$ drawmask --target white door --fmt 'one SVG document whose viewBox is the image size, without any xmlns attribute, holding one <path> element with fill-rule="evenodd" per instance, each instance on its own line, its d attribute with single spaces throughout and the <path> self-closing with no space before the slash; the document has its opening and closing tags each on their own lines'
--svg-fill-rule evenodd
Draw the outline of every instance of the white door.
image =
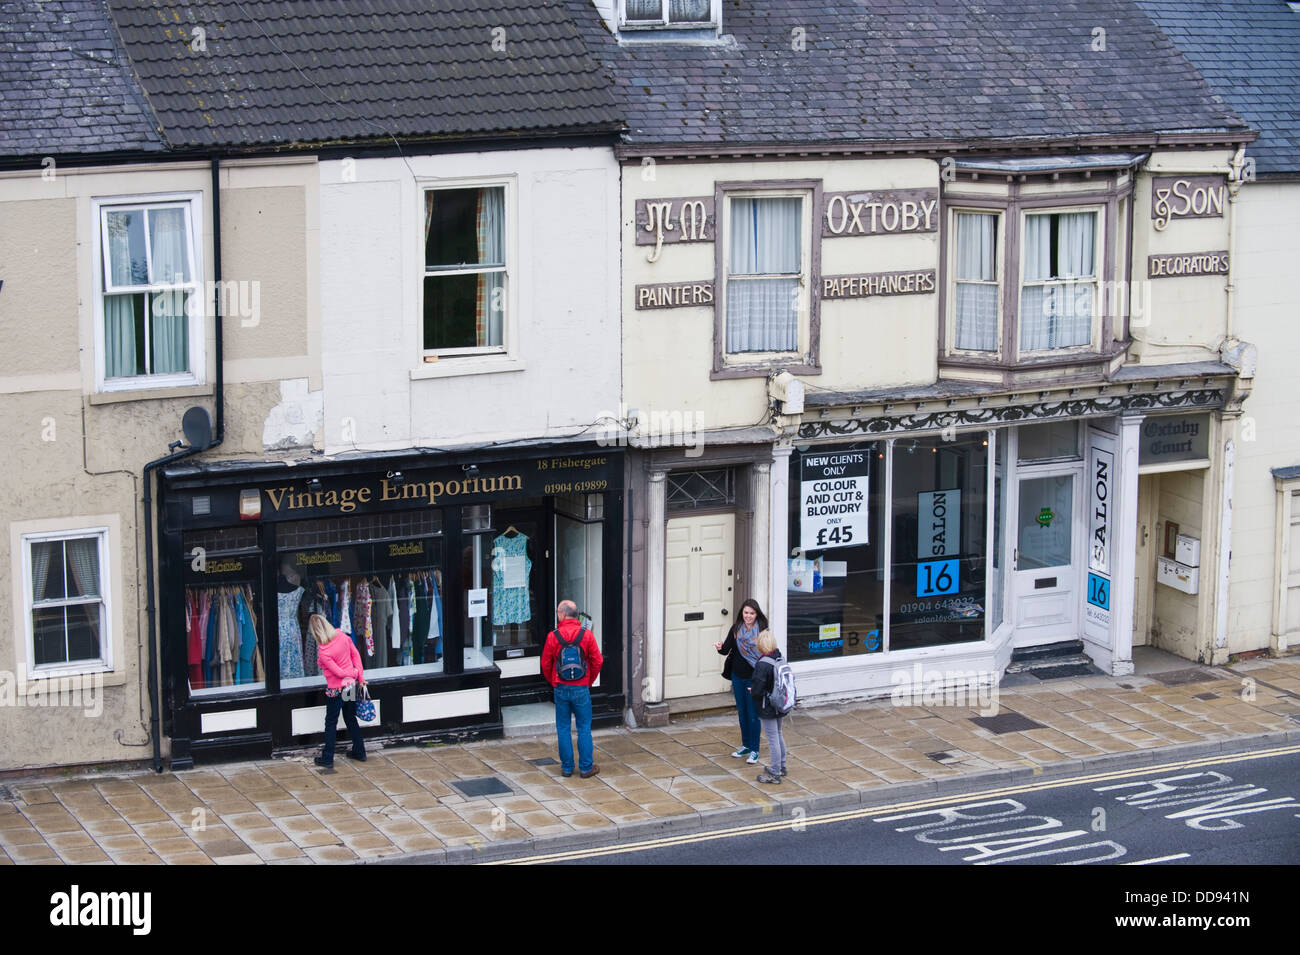
<svg viewBox="0 0 1300 955">
<path fill-rule="evenodd" d="M 1157 508 L 1159 475 L 1140 475 L 1138 483 L 1138 522 L 1136 548 L 1136 571 L 1133 634 L 1133 646 L 1144 646 L 1150 644 L 1150 631 L 1154 598 L 1155 561 L 1158 549 L 1156 535 L 1158 516 Z"/>
<path fill-rule="evenodd" d="M 729 691 L 731 685 L 720 677 L 723 661 L 712 645 L 723 640 L 734 619 L 734 514 L 671 518 L 667 523 L 665 573 L 664 699 Z"/>
<path fill-rule="evenodd" d="M 1080 570 L 1083 535 L 1079 532 L 1082 470 L 1077 464 L 1062 467 L 1022 468 L 1017 472 L 1012 501 L 1016 513 L 1013 552 L 1012 612 L 1016 627 L 1015 646 L 1022 647 L 1077 638 L 1080 634 Z"/>
</svg>

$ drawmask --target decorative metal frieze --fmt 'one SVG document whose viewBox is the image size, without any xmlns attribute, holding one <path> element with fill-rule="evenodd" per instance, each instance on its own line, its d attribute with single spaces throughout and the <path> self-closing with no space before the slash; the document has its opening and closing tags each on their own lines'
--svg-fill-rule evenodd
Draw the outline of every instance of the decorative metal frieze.
<svg viewBox="0 0 1300 955">
<path fill-rule="evenodd" d="M 1190 408 L 1212 409 L 1224 405 L 1225 393 L 1218 389 L 1200 389 L 1151 394 L 1104 395 L 1059 401 L 941 410 L 930 413 L 918 413 L 843 420 L 827 419 L 804 422 L 798 429 L 799 437 L 809 439 L 855 435 L 930 430 L 975 426 L 987 426 L 1044 419 L 1107 416 L 1145 411 L 1152 412 Z"/>
</svg>

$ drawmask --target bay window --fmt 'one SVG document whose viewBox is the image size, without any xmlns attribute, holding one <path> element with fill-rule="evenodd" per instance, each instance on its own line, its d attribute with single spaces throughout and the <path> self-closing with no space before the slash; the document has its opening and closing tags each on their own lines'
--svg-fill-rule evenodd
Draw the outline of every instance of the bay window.
<svg viewBox="0 0 1300 955">
<path fill-rule="evenodd" d="M 1070 212 L 1066 213 L 1026 214 L 1024 221 L 1023 252 L 1024 257 L 1019 312 L 1019 350 L 1023 353 L 1091 345 L 1093 338 L 1093 320 L 1096 292 L 1097 212 Z"/>
</svg>

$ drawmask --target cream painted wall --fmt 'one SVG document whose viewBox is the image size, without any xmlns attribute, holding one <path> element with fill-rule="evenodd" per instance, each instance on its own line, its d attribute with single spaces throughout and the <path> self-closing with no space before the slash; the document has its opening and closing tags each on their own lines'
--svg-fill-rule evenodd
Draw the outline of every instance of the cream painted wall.
<svg viewBox="0 0 1300 955">
<path fill-rule="evenodd" d="M 654 246 L 635 246 L 635 212 L 637 199 L 713 196 L 716 182 L 821 179 L 824 193 L 867 190 L 939 188 L 939 164 L 925 159 L 796 161 L 634 164 L 624 167 L 622 209 L 624 350 L 623 357 L 625 403 L 644 412 L 688 412 L 702 417 L 705 428 L 749 426 L 763 418 L 768 405 L 764 377 L 711 381 L 714 334 L 714 308 L 635 309 L 636 285 L 714 279 L 715 243 L 665 244 L 656 263 L 646 261 Z M 821 304 L 820 374 L 805 377 L 809 387 L 824 389 L 858 389 L 933 382 L 936 373 L 937 293 L 830 301 Z M 940 232 L 886 236 L 845 237 L 820 240 L 820 210 L 813 210 L 813 236 L 821 245 L 821 275 L 937 269 Z"/>
<path fill-rule="evenodd" d="M 620 323 L 618 311 L 618 169 L 609 148 L 529 150 L 333 161 L 322 164 L 321 206 L 322 324 L 325 385 L 324 425 L 327 450 L 401 448 L 595 433 L 599 413 L 618 414 Z M 423 189 L 435 186 L 468 186 L 500 181 L 507 186 L 508 289 L 505 355 L 444 357 L 434 364 L 422 362 Z"/>
<path fill-rule="evenodd" d="M 1258 371 L 1237 430 L 1229 610 L 1229 647 L 1234 653 L 1268 647 L 1272 624 L 1272 603 L 1276 583 L 1274 561 L 1275 521 L 1275 485 L 1269 468 L 1300 465 L 1300 427 L 1297 423 L 1296 369 L 1300 369 L 1300 296 L 1294 283 L 1300 268 L 1300 183 L 1246 183 L 1238 198 L 1235 335 L 1258 346 Z"/>
<path fill-rule="evenodd" d="M 1152 226 L 1152 179 L 1158 176 L 1210 174 L 1213 169 L 1226 174 L 1231 153 L 1224 151 L 1155 153 L 1135 183 L 1132 270 L 1134 302 L 1143 302 L 1145 314 L 1132 322 L 1133 351 L 1144 364 L 1215 360 L 1226 329 L 1227 275 L 1148 278 L 1148 255 L 1223 251 L 1229 248 L 1229 211 L 1219 218 L 1188 218 L 1172 220 L 1162 232 Z"/>
<path fill-rule="evenodd" d="M 105 674 L 101 715 L 92 718 L 73 707 L 0 706 L 0 769 L 147 758 L 148 703 L 143 678 L 144 576 L 139 505 L 143 464 L 166 453 L 168 443 L 181 438 L 181 414 L 196 403 L 213 411 L 212 386 L 94 395 L 95 230 L 94 198 L 199 192 L 205 280 L 213 278 L 208 164 L 185 164 L 57 171 L 52 182 L 30 173 L 0 174 L 0 257 L 5 285 L 0 296 L 0 343 L 9 359 L 0 383 L 0 434 L 8 466 L 0 471 L 0 518 L 7 543 L 0 555 L 0 621 L 0 701 L 27 654 L 20 554 L 14 554 L 13 535 L 35 529 L 69 529 L 109 520 L 114 527 L 108 569 L 115 597 L 110 637 L 115 648 L 112 673 Z M 227 319 L 226 441 L 214 456 L 263 456 L 263 424 L 280 398 L 280 377 L 287 373 L 320 379 L 310 356 L 315 292 L 315 163 L 271 162 L 258 166 L 244 165 L 222 171 L 224 279 L 262 283 L 260 321 L 244 327 L 238 315 Z M 207 328 L 208 381 L 216 371 L 211 320 Z"/>
</svg>

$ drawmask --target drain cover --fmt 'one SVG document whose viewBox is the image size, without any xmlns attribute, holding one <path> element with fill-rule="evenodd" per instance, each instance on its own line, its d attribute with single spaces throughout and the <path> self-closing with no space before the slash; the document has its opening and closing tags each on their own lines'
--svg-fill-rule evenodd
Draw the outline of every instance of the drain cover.
<svg viewBox="0 0 1300 955">
<path fill-rule="evenodd" d="M 1219 679 L 1216 675 L 1203 669 L 1194 667 L 1177 670 L 1147 674 L 1152 678 L 1167 686 L 1177 686 L 1200 682 L 1204 682 Z"/>
<path fill-rule="evenodd" d="M 1196 694 L 1194 698 L 1201 700 L 1206 701 L 1220 698 L 1219 695 L 1211 692 L 1206 692 L 1204 693 Z"/>
<path fill-rule="evenodd" d="M 929 758 L 941 764 L 946 764 L 960 761 L 961 757 L 949 752 L 935 752 L 924 754 Z"/>
<path fill-rule="evenodd" d="M 1003 734 L 1047 727 L 1016 712 L 1004 712 L 992 717 L 974 717 L 970 720 L 977 725 L 996 734 Z"/>
<path fill-rule="evenodd" d="M 544 757 L 540 758 L 528 760 L 530 764 L 536 767 L 541 767 L 557 765 L 558 761 L 552 757 Z"/>
<path fill-rule="evenodd" d="M 475 797 L 505 794 L 509 794 L 514 791 L 496 776 L 475 779 L 450 781 L 450 785 L 458 790 L 467 797 Z"/>
</svg>

